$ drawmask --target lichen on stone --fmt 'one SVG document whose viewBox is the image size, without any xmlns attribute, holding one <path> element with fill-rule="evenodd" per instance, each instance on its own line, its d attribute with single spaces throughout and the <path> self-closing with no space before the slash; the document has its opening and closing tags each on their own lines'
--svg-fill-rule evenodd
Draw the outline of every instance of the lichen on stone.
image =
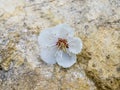
<svg viewBox="0 0 120 90">
<path fill-rule="evenodd" d="M 8 71 L 10 68 L 12 62 L 13 64 L 13 61 L 17 59 L 16 64 L 15 62 L 15 66 L 17 66 L 21 65 L 24 61 L 24 60 L 18 53 L 14 42 L 13 41 L 9 41 L 9 42 L 6 46 L 5 48 L 1 49 L 0 54 L 1 52 L 2 61 L 1 59 L 0 65 L 3 70 Z M 12 65 L 12 67 L 13 67 L 13 66 Z"/>
</svg>

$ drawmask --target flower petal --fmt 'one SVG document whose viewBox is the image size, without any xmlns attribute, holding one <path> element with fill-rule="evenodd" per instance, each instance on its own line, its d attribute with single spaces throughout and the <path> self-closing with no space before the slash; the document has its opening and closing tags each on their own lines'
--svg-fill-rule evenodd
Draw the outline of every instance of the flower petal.
<svg viewBox="0 0 120 90">
<path fill-rule="evenodd" d="M 69 25 L 65 24 L 60 24 L 56 26 L 54 32 L 59 38 L 66 38 L 68 36 L 74 36 L 74 31 Z"/>
<path fill-rule="evenodd" d="M 72 37 L 68 39 L 69 47 L 69 51 L 75 54 L 77 54 L 81 52 L 82 48 L 82 42 L 80 38 L 74 37 Z"/>
<path fill-rule="evenodd" d="M 76 61 L 76 55 L 75 54 L 69 55 L 69 54 L 62 51 L 59 51 L 57 54 L 56 59 L 57 63 L 61 66 L 65 68 L 67 68 L 73 65 Z"/>
<path fill-rule="evenodd" d="M 50 47 L 46 48 L 42 48 L 41 51 L 40 55 L 42 60 L 49 64 L 55 64 L 56 63 L 55 54 L 57 50 L 57 48 L 55 47 Z"/>
<path fill-rule="evenodd" d="M 56 44 L 57 38 L 56 39 L 52 32 L 53 28 L 48 28 L 50 29 L 43 30 L 38 37 L 38 41 L 39 45 L 43 47 L 47 46 L 54 45 Z"/>
</svg>

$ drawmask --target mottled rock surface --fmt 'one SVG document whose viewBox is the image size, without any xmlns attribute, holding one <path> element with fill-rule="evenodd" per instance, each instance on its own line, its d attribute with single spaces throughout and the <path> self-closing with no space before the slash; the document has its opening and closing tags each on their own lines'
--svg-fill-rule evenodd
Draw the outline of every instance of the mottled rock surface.
<svg viewBox="0 0 120 90">
<path fill-rule="evenodd" d="M 0 0 L 0 64 L 1 68 L 0 73 L 0 90 L 120 90 L 120 0 Z M 83 43 L 83 49 L 81 53 L 77 55 L 77 63 L 71 67 L 67 69 L 62 68 L 57 65 L 47 65 L 41 60 L 39 55 L 40 51 L 37 40 L 37 38 L 41 30 L 54 26 L 61 23 L 66 23 L 75 29 L 76 35 L 82 39 Z"/>
</svg>

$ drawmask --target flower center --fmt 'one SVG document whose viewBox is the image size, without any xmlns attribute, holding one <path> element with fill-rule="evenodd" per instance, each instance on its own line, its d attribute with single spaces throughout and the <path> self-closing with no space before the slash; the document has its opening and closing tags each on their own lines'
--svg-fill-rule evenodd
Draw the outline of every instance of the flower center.
<svg viewBox="0 0 120 90">
<path fill-rule="evenodd" d="M 66 39 L 58 38 L 58 40 L 56 44 L 58 48 L 64 51 L 66 51 L 66 48 L 69 48 L 68 43 Z"/>
</svg>

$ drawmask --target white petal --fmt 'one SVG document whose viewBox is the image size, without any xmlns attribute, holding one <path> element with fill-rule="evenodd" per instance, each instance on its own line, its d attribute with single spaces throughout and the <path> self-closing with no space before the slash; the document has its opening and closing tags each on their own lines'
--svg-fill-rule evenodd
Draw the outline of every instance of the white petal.
<svg viewBox="0 0 120 90">
<path fill-rule="evenodd" d="M 59 65 L 65 68 L 67 68 L 73 65 L 76 61 L 76 55 L 75 54 L 69 55 L 69 54 L 62 51 L 59 51 L 56 57 L 56 60 Z"/>
<path fill-rule="evenodd" d="M 74 37 L 72 37 L 68 39 L 69 47 L 69 51 L 75 54 L 77 54 L 81 52 L 82 48 L 82 42 L 80 38 Z"/>
<path fill-rule="evenodd" d="M 74 31 L 69 25 L 65 24 L 60 24 L 56 26 L 54 32 L 59 38 L 66 38 L 68 36 L 74 36 Z"/>
<path fill-rule="evenodd" d="M 39 45 L 43 47 L 47 46 L 54 45 L 56 44 L 57 38 L 56 39 L 52 32 L 53 28 L 48 28 L 50 29 L 43 30 L 38 37 L 38 41 Z"/>
<path fill-rule="evenodd" d="M 47 48 L 42 48 L 41 51 L 40 55 L 42 60 L 49 64 L 55 64 L 56 63 L 55 54 L 57 50 L 57 48 L 55 47 L 51 47 Z"/>
</svg>

